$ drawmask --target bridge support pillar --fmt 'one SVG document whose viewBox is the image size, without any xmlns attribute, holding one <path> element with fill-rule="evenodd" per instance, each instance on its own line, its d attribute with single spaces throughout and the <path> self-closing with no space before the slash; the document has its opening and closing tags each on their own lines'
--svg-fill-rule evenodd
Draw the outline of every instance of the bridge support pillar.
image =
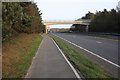
<svg viewBox="0 0 120 80">
<path fill-rule="evenodd" d="M 47 24 L 45 27 L 45 33 L 47 34 L 48 33 Z"/>
<path fill-rule="evenodd" d="M 89 30 L 89 25 L 86 25 L 86 32 L 90 31 Z"/>
</svg>

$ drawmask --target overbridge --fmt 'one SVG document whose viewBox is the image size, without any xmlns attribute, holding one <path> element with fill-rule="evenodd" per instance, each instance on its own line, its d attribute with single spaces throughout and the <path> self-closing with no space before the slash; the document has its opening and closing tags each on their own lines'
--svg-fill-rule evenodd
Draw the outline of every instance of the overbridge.
<svg viewBox="0 0 120 80">
<path fill-rule="evenodd" d="M 90 19 L 83 19 L 79 20 L 44 20 L 43 23 L 46 27 L 46 30 L 45 30 L 47 34 L 48 28 L 47 26 L 50 25 L 63 24 L 77 24 L 86 25 L 86 31 L 88 31 L 89 25 L 91 21 Z"/>
</svg>

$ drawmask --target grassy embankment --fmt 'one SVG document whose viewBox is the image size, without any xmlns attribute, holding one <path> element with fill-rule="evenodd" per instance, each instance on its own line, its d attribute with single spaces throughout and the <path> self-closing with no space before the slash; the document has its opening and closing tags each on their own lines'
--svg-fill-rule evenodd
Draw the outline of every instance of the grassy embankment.
<svg viewBox="0 0 120 80">
<path fill-rule="evenodd" d="M 104 36 L 92 35 L 87 35 L 90 36 L 96 37 L 105 38 L 117 40 L 120 40 L 120 37 L 116 37 L 108 36 Z"/>
<path fill-rule="evenodd" d="M 102 69 L 91 61 L 78 52 L 74 49 L 68 46 L 68 44 L 67 44 L 57 37 L 56 37 L 51 34 L 47 34 L 54 39 L 58 45 L 60 47 L 67 57 L 77 68 L 85 78 L 112 78 L 110 77 L 112 76 L 107 73 Z"/>
<path fill-rule="evenodd" d="M 12 40 L 7 41 L 3 43 L 3 47 L 2 52 L 3 57 L 2 64 L 3 64 L 2 67 L 2 71 L 3 69 L 2 74 L 3 78 L 21 78 L 25 76 L 28 69 L 31 63 L 32 59 L 35 54 L 35 52 L 36 52 L 39 45 L 42 40 L 42 37 L 38 34 L 20 34 L 19 36 L 12 38 Z"/>
<path fill-rule="evenodd" d="M 120 40 L 120 36 L 115 36 L 115 34 L 113 33 L 110 34 L 110 33 L 108 33 L 109 35 L 106 35 L 107 33 L 94 33 L 94 32 L 93 33 L 79 33 L 83 35 L 92 36 L 92 37 L 108 38 L 108 39 Z M 116 34 L 117 35 L 117 33 Z M 110 36 L 111 35 L 111 36 Z"/>
</svg>

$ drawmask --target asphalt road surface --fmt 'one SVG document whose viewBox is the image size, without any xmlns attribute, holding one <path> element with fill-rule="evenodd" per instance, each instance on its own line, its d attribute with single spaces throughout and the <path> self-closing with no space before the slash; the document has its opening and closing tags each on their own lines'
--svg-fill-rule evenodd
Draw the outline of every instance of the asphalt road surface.
<svg viewBox="0 0 120 80">
<path fill-rule="evenodd" d="M 69 33 L 54 33 L 54 34 L 63 38 L 78 45 L 87 49 L 105 58 L 117 64 L 118 64 L 118 41 L 116 40 L 107 39 L 103 38 L 99 38 L 88 36 L 81 35 Z"/>
<path fill-rule="evenodd" d="M 118 56 L 118 51 L 119 49 L 118 44 L 118 40 L 114 40 L 105 38 L 101 38 L 89 36 L 77 34 L 75 33 L 53 33 L 53 34 L 58 36 L 71 42 L 88 50 L 106 59 L 109 61 L 111 61 L 113 63 L 118 64 L 116 65 L 120 66 L 119 61 L 120 59 L 117 58 L 120 58 L 120 53 Z M 113 73 L 115 69 L 113 69 L 113 72 L 111 69 L 111 73 Z M 103 61 L 102 65 L 106 65 L 103 63 L 106 61 Z M 107 70 L 108 68 L 110 66 L 106 67 Z M 111 64 L 111 65 L 115 67 L 117 66 L 115 66 Z M 116 68 L 116 69 L 117 70 L 119 68 Z"/>
</svg>

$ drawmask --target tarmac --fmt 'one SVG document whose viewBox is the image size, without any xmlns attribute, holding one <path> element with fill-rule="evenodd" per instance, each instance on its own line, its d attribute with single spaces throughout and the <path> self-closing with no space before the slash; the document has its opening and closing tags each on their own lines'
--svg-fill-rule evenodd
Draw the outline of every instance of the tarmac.
<svg viewBox="0 0 120 80">
<path fill-rule="evenodd" d="M 48 36 L 44 34 L 43 37 L 43 39 L 37 51 L 37 52 L 32 61 L 32 63 L 25 77 L 26 78 L 69 78 L 78 80 L 75 78 L 77 78 L 74 72 L 71 68 L 70 66 L 65 59 L 56 45 L 52 39 L 53 38 L 51 38 Z"/>
</svg>

